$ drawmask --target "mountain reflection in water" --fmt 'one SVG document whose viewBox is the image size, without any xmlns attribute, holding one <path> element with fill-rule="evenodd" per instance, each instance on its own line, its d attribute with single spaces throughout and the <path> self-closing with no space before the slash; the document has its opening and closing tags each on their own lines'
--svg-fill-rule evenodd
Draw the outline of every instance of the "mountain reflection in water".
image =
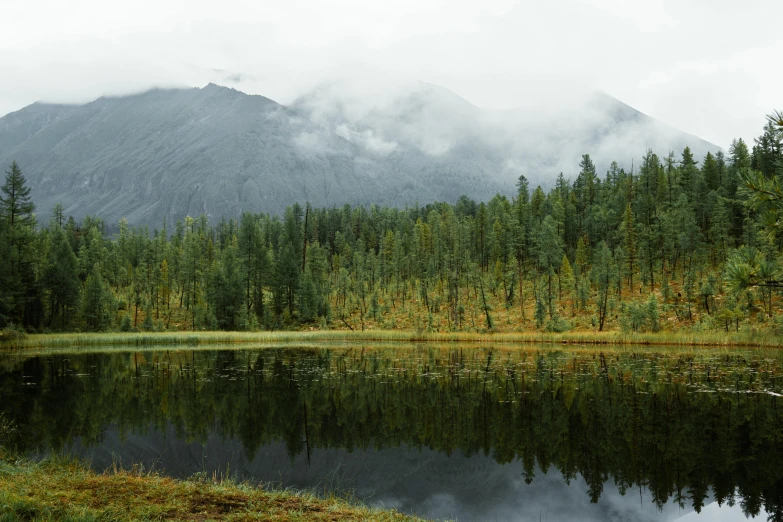
<svg viewBox="0 0 783 522">
<path fill-rule="evenodd" d="M 248 479 L 328 491 L 350 491 L 361 500 L 435 518 L 467 520 L 638 520 L 642 521 L 737 520 L 756 515 L 783 522 L 783 417 L 779 414 L 781 356 L 775 352 L 692 350 L 688 351 L 525 348 L 461 348 L 420 345 L 377 348 L 350 345 L 327 348 L 191 351 L 184 350 L 66 354 L 39 356 L 5 355 L 0 361 L 0 411 L 18 423 L 21 449 L 42 452 L 62 450 L 89 457 L 99 470 L 118 458 L 127 464 L 141 462 L 177 477 L 218 470 Z"/>
</svg>

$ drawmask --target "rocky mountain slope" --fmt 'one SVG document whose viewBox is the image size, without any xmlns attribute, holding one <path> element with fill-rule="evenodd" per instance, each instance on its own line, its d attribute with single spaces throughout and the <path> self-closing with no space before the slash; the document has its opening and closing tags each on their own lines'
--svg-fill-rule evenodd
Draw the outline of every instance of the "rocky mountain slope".
<svg viewBox="0 0 783 522">
<path fill-rule="evenodd" d="M 601 93 L 590 97 L 578 110 L 544 111 L 530 108 L 507 111 L 484 111 L 444 88 L 421 83 L 376 100 L 353 97 L 337 84 L 323 84 L 286 107 L 264 97 L 210 84 L 204 88 L 154 90 L 131 96 L 100 98 L 84 105 L 34 104 L 0 118 L 0 165 L 17 160 L 31 185 L 41 221 L 46 219 L 55 203 L 62 203 L 70 216 L 101 215 L 110 225 L 125 216 L 132 223 L 159 226 L 165 217 L 170 221 L 204 213 L 212 218 L 237 216 L 246 211 L 279 213 L 292 203 L 308 201 L 315 206 L 374 203 L 401 206 L 438 200 L 453 202 L 463 194 L 482 201 L 499 192 L 512 194 L 517 177 L 523 173 L 534 183 L 548 183 L 561 171 L 567 176 L 576 175 L 580 154 L 591 153 L 600 169 L 615 159 L 629 162 L 651 148 L 662 154 L 690 145 L 698 156 L 717 147 L 658 122 Z"/>
</svg>

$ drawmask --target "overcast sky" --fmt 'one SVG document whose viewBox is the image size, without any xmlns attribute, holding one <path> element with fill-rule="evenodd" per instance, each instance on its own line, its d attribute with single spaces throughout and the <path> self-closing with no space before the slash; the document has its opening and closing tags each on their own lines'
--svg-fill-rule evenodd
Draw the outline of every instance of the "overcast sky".
<svg viewBox="0 0 783 522">
<path fill-rule="evenodd" d="M 201 86 L 211 80 L 286 102 L 333 71 L 367 73 L 367 66 L 446 86 L 481 108 L 512 108 L 543 97 L 556 98 L 589 86 L 602 89 L 647 114 L 727 148 L 733 136 L 750 139 L 759 134 L 765 113 L 783 108 L 783 30 L 783 0 L 660 0 L 653 2 L 610 0 L 511 1 L 507 0 L 331 0 L 327 1 L 181 0 L 1 0 L 0 5 L 0 115 L 38 100 L 85 102 L 103 94 L 129 93 L 155 86 Z"/>
</svg>

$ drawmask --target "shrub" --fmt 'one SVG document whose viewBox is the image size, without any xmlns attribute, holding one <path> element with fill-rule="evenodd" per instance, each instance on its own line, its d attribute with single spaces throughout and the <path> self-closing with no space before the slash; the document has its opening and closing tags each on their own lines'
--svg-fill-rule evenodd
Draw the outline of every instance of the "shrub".
<svg viewBox="0 0 783 522">
<path fill-rule="evenodd" d="M 646 302 L 642 303 L 638 302 L 633 302 L 629 304 L 623 304 L 621 308 L 620 321 L 621 329 L 625 332 L 656 332 L 660 330 L 660 325 L 659 320 L 660 316 L 658 300 L 655 294 L 650 294 Z"/>
<path fill-rule="evenodd" d="M 147 307 L 144 312 L 145 316 L 144 320 L 142 324 L 142 329 L 148 332 L 156 330 L 154 325 L 152 309 Z"/>
<path fill-rule="evenodd" d="M 124 314 L 122 317 L 120 325 L 120 331 L 124 332 L 128 332 L 132 331 L 132 321 L 129 314 Z"/>
<path fill-rule="evenodd" d="M 569 330 L 573 327 L 569 322 L 558 315 L 555 315 L 552 319 L 546 322 L 545 326 L 545 330 L 548 332 L 561 333 Z"/>
<path fill-rule="evenodd" d="M 0 344 L 8 343 L 11 344 L 15 344 L 19 341 L 25 338 L 26 334 L 24 329 L 12 323 L 0 330 Z"/>
<path fill-rule="evenodd" d="M 723 326 L 711 315 L 703 314 L 699 319 L 693 326 L 693 330 L 697 332 L 704 333 L 712 332 Z"/>
<path fill-rule="evenodd" d="M 544 323 L 546 316 L 546 310 L 545 305 L 543 301 L 537 297 L 535 303 L 535 312 L 534 314 L 537 328 L 541 328 Z"/>
<path fill-rule="evenodd" d="M 629 304 L 623 303 L 620 315 L 620 324 L 623 332 L 638 332 L 642 330 L 646 321 L 646 314 L 645 307 L 638 303 L 634 302 Z"/>
<path fill-rule="evenodd" d="M 657 297 L 651 293 L 645 305 L 645 312 L 649 331 L 656 332 L 660 330 L 659 317 L 659 309 Z"/>
</svg>

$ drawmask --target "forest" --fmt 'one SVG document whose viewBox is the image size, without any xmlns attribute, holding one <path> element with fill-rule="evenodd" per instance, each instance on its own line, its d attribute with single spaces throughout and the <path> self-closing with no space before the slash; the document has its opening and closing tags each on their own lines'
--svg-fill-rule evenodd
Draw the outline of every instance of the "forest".
<svg viewBox="0 0 783 522">
<path fill-rule="evenodd" d="M 742 139 L 734 140 L 726 154 L 720 151 L 696 161 L 689 149 L 662 157 L 650 150 L 629 172 L 614 163 L 601 174 L 588 154 L 583 156 L 573 181 L 561 174 L 549 190 L 530 186 L 524 175 L 519 177 L 516 194 L 479 203 L 464 195 L 454 204 L 439 202 L 402 208 L 370 206 L 313 209 L 309 204 L 289 206 L 283 216 L 245 213 L 240 218 L 210 222 L 206 216 L 188 217 L 154 230 L 125 221 L 109 225 L 96 216 L 76 221 L 57 204 L 48 223 L 38 223 L 22 166 L 14 162 L 7 168 L 0 206 L 0 328 L 38 332 L 69 331 L 343 329 L 404 329 L 427 331 L 621 330 L 626 331 L 752 331 L 759 328 L 783 329 L 780 307 L 781 269 L 778 209 L 783 203 L 783 118 L 776 112 L 750 148 Z"/>
</svg>

